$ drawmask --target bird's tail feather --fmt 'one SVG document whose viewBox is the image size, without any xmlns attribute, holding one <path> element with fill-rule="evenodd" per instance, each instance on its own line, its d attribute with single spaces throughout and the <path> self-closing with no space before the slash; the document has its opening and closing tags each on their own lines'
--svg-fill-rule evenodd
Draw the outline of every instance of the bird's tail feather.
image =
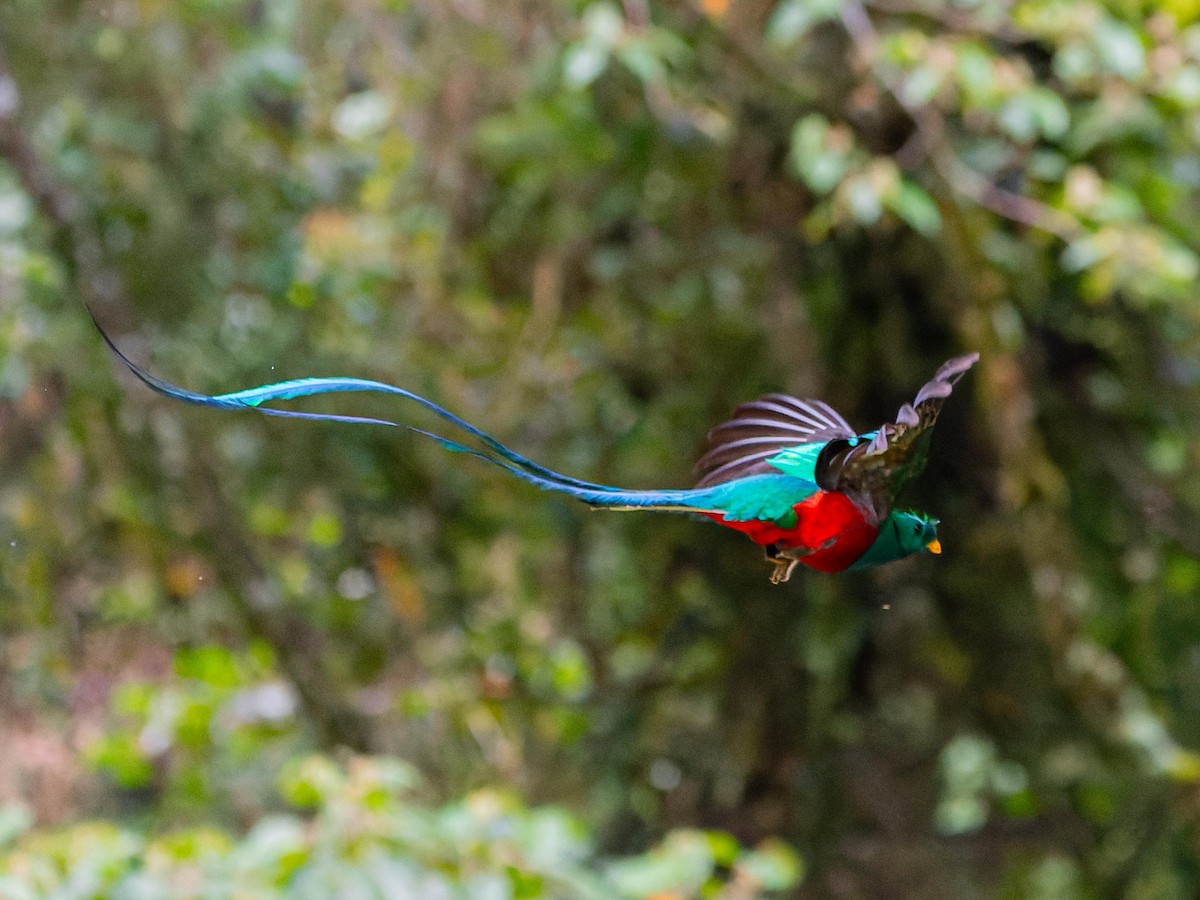
<svg viewBox="0 0 1200 900">
<path fill-rule="evenodd" d="M 492 436 L 423 396 L 388 383 L 356 378 L 306 378 L 274 383 L 220 395 L 206 395 L 171 383 L 151 373 L 133 361 L 121 351 L 92 314 L 93 322 L 108 346 L 134 376 L 156 392 L 195 405 L 234 410 L 252 409 L 267 415 L 314 420 L 402 427 L 434 441 L 448 451 L 470 455 L 503 469 L 524 481 L 542 489 L 566 494 L 592 506 L 617 509 L 655 509 L 699 512 L 700 490 L 630 490 L 576 479 L 540 465 L 508 447 Z M 295 399 L 319 393 L 372 392 L 389 394 L 415 402 L 480 442 L 486 449 L 474 448 L 414 426 L 379 418 L 289 410 L 263 405 L 274 401 Z"/>
<path fill-rule="evenodd" d="M 543 489 L 566 494 L 591 506 L 612 509 L 652 509 L 687 512 L 714 511 L 698 504 L 706 492 L 694 490 L 627 490 L 609 486 L 583 487 L 575 480 L 541 467 L 549 476 L 544 476 L 528 471 L 507 460 L 411 425 L 402 425 L 407 429 L 434 441 L 448 451 L 470 455 L 503 469 L 526 482 Z"/>
</svg>

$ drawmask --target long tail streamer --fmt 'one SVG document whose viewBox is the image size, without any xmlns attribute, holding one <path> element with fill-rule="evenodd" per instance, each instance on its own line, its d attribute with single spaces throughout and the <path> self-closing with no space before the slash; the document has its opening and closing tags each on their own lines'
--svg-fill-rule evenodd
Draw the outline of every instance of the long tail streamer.
<svg viewBox="0 0 1200 900">
<path fill-rule="evenodd" d="M 629 490 L 573 478 L 540 465 L 508 447 L 492 436 L 429 399 L 403 388 L 374 380 L 343 377 L 294 379 L 219 395 L 207 395 L 178 386 L 149 372 L 123 353 L 92 314 L 93 322 L 108 346 L 135 377 L 156 392 L 194 405 L 231 410 L 252 410 L 271 416 L 405 428 L 434 441 L 447 450 L 472 456 L 494 465 L 539 488 L 564 493 L 592 506 L 639 508 L 654 507 L 684 511 L 695 510 L 703 492 L 684 490 L 650 491 Z M 475 448 L 414 426 L 379 418 L 281 409 L 263 404 L 321 394 L 371 392 L 393 395 L 413 401 L 477 440 L 492 452 Z"/>
</svg>

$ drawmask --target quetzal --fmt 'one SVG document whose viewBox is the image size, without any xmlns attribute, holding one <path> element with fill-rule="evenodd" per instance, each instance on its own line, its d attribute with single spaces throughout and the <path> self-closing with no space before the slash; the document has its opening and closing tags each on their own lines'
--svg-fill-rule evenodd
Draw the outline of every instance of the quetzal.
<svg viewBox="0 0 1200 900">
<path fill-rule="evenodd" d="M 425 397 L 383 382 L 353 378 L 301 378 L 219 395 L 205 395 L 158 378 L 125 356 L 102 329 L 100 333 L 111 349 L 138 379 L 159 393 L 197 405 L 235 410 L 252 409 L 274 416 L 403 427 L 438 442 L 445 449 L 482 459 L 539 488 L 568 495 L 596 508 L 697 513 L 744 534 L 763 547 L 772 566 L 771 583 L 787 582 L 798 562 L 825 573 L 866 568 L 899 559 L 924 549 L 940 553 L 936 520 L 922 513 L 892 509 L 897 490 L 924 467 L 933 425 L 955 382 L 979 359 L 976 353 L 950 359 L 919 391 L 913 402 L 902 407 L 895 421 L 860 435 L 827 403 L 772 393 L 738 407 L 730 420 L 709 431 L 707 449 L 697 463 L 698 484 L 692 489 L 630 490 L 576 479 L 543 467 Z M 395 395 L 417 403 L 462 431 L 474 447 L 409 425 L 381 419 L 281 409 L 262 405 L 320 393 L 375 392 Z"/>
</svg>

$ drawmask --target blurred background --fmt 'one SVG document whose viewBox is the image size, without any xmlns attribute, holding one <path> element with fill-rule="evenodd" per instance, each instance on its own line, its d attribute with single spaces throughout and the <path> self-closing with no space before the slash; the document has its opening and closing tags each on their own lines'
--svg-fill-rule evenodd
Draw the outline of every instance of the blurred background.
<svg viewBox="0 0 1200 900">
<path fill-rule="evenodd" d="M 8 0 L 0 5 L 0 896 L 9 897 L 1186 898 L 1200 894 L 1200 481 L 1195 478 L 1200 417 L 1200 2 L 1120 0 L 561 0 Z M 733 533 L 682 516 L 591 512 L 393 429 L 277 420 L 187 407 L 153 395 L 113 363 L 81 305 L 85 300 L 132 357 L 169 380 L 211 394 L 304 375 L 386 379 L 430 396 L 548 467 L 627 487 L 687 486 L 706 431 L 740 402 L 772 389 L 825 398 L 864 429 L 889 418 L 946 357 L 975 349 L 983 354 L 943 412 L 928 470 L 902 499 L 941 518 L 944 550 L 861 575 L 802 574 L 774 588 L 756 547 Z M 434 423 L 391 398 L 311 398 L 302 408 Z"/>
</svg>

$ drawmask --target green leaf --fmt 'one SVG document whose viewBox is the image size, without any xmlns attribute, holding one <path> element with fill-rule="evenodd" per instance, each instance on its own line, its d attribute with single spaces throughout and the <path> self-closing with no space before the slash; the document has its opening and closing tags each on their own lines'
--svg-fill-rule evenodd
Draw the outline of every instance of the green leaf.
<svg viewBox="0 0 1200 900">
<path fill-rule="evenodd" d="M 315 514 L 310 520 L 306 536 L 309 542 L 319 547 L 333 547 L 342 540 L 342 527 L 339 518 L 333 513 L 329 511 L 323 511 Z"/>
<path fill-rule="evenodd" d="M 0 238 L 10 237 L 23 230 L 31 218 L 32 210 L 32 204 L 24 193 L 6 184 L 5 180 L 0 180 Z"/>
<path fill-rule="evenodd" d="M 142 787 L 150 782 L 154 775 L 153 767 L 140 748 L 134 735 L 126 733 L 105 736 L 92 745 L 88 754 L 91 761 L 97 768 L 106 773 L 121 787 L 130 788 Z"/>
<path fill-rule="evenodd" d="M 646 41 L 635 41 L 622 46 L 617 52 L 621 63 L 632 72 L 635 77 L 644 84 L 652 83 L 660 79 L 666 70 L 663 62 Z"/>
<path fill-rule="evenodd" d="M 813 26 L 836 17 L 840 10 L 840 3 L 836 0 L 782 0 L 776 7 L 767 23 L 766 36 L 770 43 L 780 47 L 792 44 L 804 37 Z"/>
<path fill-rule="evenodd" d="M 551 807 L 531 811 L 522 831 L 522 843 L 531 863 L 546 871 L 553 871 L 555 867 L 582 860 L 587 850 L 586 832 L 581 824 L 563 810 Z"/>
<path fill-rule="evenodd" d="M 251 830 L 231 855 L 230 868 L 235 872 L 240 871 L 266 877 L 272 884 L 282 887 L 310 857 L 311 846 L 303 825 L 293 817 L 273 815 L 261 819 Z"/>
<path fill-rule="evenodd" d="M 1108 71 L 1129 80 L 1136 80 L 1145 74 L 1146 53 L 1138 33 L 1131 26 L 1105 15 L 1092 29 L 1091 36 L 1101 66 Z"/>
<path fill-rule="evenodd" d="M 1183 107 L 1189 109 L 1195 109 L 1200 106 L 1200 66 L 1192 64 L 1186 64 L 1179 67 L 1171 76 L 1164 91 L 1165 95 Z"/>
<path fill-rule="evenodd" d="M 1014 140 L 1020 143 L 1031 143 L 1038 134 L 1038 125 L 1034 108 L 1026 94 L 1021 94 L 1009 99 L 1001 109 L 997 117 L 997 121 L 1002 130 Z"/>
<path fill-rule="evenodd" d="M 920 65 L 910 71 L 904 79 L 900 89 L 904 100 L 908 103 L 923 106 L 931 102 L 937 95 L 945 80 L 945 73 L 939 69 L 929 65 Z"/>
<path fill-rule="evenodd" d="M 811 188 L 819 194 L 826 194 L 833 190 L 842 179 L 849 168 L 853 146 L 848 133 L 841 129 L 834 129 L 825 118 L 817 114 L 810 114 L 798 121 L 792 130 L 789 158 L 790 167 Z"/>
<path fill-rule="evenodd" d="M 1095 265 L 1109 255 L 1109 251 L 1092 235 L 1086 235 L 1072 241 L 1067 245 L 1060 258 L 1060 263 L 1067 272 L 1080 272 Z"/>
<path fill-rule="evenodd" d="M 719 866 L 732 867 L 743 851 L 734 837 L 723 831 L 710 831 L 706 833 L 708 839 L 714 863 Z"/>
<path fill-rule="evenodd" d="M 933 236 L 940 231 L 942 221 L 940 212 L 934 199 L 922 188 L 906 179 L 901 179 L 894 190 L 885 197 L 886 206 L 918 232 L 927 236 Z"/>
<path fill-rule="evenodd" d="M 994 56 L 982 46 L 973 42 L 960 44 L 956 49 L 955 77 L 961 90 L 965 93 L 969 105 L 980 106 L 989 106 L 995 94 L 997 82 L 994 69 Z"/>
<path fill-rule="evenodd" d="M 578 88 L 586 87 L 595 81 L 607 67 L 611 53 L 607 47 L 592 41 L 582 41 L 570 46 L 564 54 L 563 65 L 564 77 L 568 85 Z"/>
<path fill-rule="evenodd" d="M 1068 84 L 1076 84 L 1085 82 L 1097 75 L 1098 67 L 1095 50 L 1081 39 L 1061 45 L 1055 53 L 1052 64 L 1055 75 Z"/>
<path fill-rule="evenodd" d="M 291 761 L 280 774 L 279 785 L 280 791 L 286 801 L 295 806 L 305 808 L 320 805 L 343 790 L 345 786 L 344 776 L 336 765 L 323 756 L 315 755 Z"/>
<path fill-rule="evenodd" d="M 390 99 L 378 91 L 368 90 L 349 95 L 334 109 L 332 117 L 332 126 L 339 135 L 350 140 L 361 140 L 381 134 L 391 122 L 393 112 Z"/>
<path fill-rule="evenodd" d="M 215 687 L 230 688 L 238 686 L 244 682 L 238 663 L 231 651 L 223 646 L 208 645 L 189 649 L 183 649 L 177 652 L 175 658 L 175 671 L 180 677 L 196 680 Z"/>
<path fill-rule="evenodd" d="M 1069 129 L 1071 122 L 1069 110 L 1065 102 L 1059 94 L 1046 88 L 1038 87 L 1030 91 L 1027 98 L 1037 127 L 1042 136 L 1050 140 L 1057 140 L 1065 136 Z"/>
<path fill-rule="evenodd" d="M 625 28 L 625 19 L 619 8 L 610 2 L 596 2 L 590 4 L 582 15 L 583 30 L 589 40 L 601 46 L 612 47 L 622 38 Z"/>
<path fill-rule="evenodd" d="M 581 700 L 591 689 L 591 675 L 588 661 L 581 648 L 574 641 L 563 641 L 554 650 L 551 664 L 552 682 L 556 691 L 564 698 L 570 700 Z"/>
<path fill-rule="evenodd" d="M 883 211 L 882 199 L 876 185 L 868 178 L 861 176 L 856 176 L 847 180 L 843 185 L 844 197 L 851 214 L 858 223 L 868 227 L 878 221 Z"/>
<path fill-rule="evenodd" d="M 680 892 L 687 894 L 693 893 L 711 876 L 713 868 L 712 850 L 704 833 L 692 830 L 678 830 L 670 833 L 662 843 L 646 854 L 613 864 L 608 868 L 609 877 L 622 893 L 634 897 L 643 897 L 657 893 Z"/>
<path fill-rule="evenodd" d="M 31 811 L 25 804 L 15 803 L 0 807 L 0 848 L 12 843 L 21 835 L 28 831 L 33 824 L 34 819 Z"/>
<path fill-rule="evenodd" d="M 743 872 L 764 889 L 768 891 L 786 891 L 798 885 L 804 878 L 804 866 L 802 860 L 792 847 L 777 839 L 768 839 L 759 844 L 754 850 L 743 853 L 737 860 L 736 871 Z"/>
</svg>

